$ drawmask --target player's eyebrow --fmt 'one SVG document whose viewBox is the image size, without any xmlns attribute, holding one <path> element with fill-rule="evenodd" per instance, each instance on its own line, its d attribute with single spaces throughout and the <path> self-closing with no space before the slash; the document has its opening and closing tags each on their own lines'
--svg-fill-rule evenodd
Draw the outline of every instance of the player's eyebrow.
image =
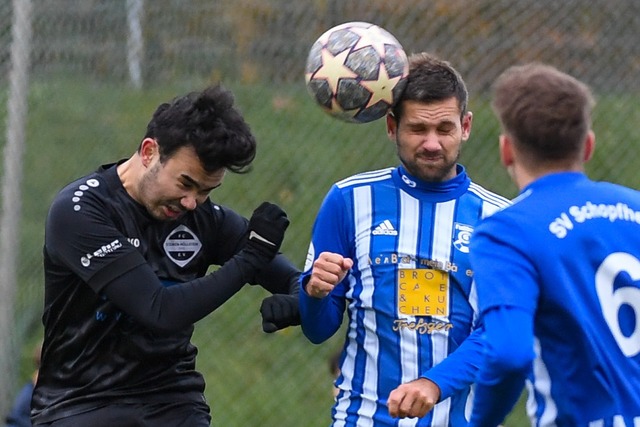
<svg viewBox="0 0 640 427">
<path fill-rule="evenodd" d="M 195 187 L 200 191 L 205 192 L 209 192 L 221 186 L 221 182 L 213 187 L 205 188 L 199 183 L 187 174 L 181 174 L 182 179 L 183 179 L 188 182 Z"/>
</svg>

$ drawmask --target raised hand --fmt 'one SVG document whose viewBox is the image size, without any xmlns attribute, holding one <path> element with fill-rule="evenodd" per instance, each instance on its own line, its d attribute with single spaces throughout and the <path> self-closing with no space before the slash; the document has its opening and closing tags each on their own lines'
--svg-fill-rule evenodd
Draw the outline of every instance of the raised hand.
<svg viewBox="0 0 640 427">
<path fill-rule="evenodd" d="M 353 265 L 353 261 L 349 258 L 346 258 L 339 254 L 328 252 L 322 252 L 314 262 L 310 278 L 305 287 L 307 294 L 316 298 L 323 298 L 327 296 L 336 285 L 342 281 Z"/>
<path fill-rule="evenodd" d="M 249 221 L 248 240 L 245 250 L 259 256 L 263 261 L 270 262 L 279 250 L 289 223 L 286 213 L 277 205 L 267 202 L 263 202 L 259 207 L 255 209 L 252 216 Z"/>
</svg>

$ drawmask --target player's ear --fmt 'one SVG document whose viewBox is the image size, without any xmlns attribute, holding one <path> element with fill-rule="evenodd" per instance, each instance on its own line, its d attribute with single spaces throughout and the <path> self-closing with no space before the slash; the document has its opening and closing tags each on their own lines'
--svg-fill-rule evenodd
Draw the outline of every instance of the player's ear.
<svg viewBox="0 0 640 427">
<path fill-rule="evenodd" d="M 584 151 L 583 156 L 583 160 L 586 164 L 591 158 L 594 152 L 595 148 L 595 134 L 591 129 L 586 136 Z"/>
<path fill-rule="evenodd" d="M 508 136 L 502 133 L 499 137 L 499 146 L 500 158 L 503 165 L 507 168 L 511 167 L 514 162 L 513 150 L 513 146 L 512 142 Z"/>
<path fill-rule="evenodd" d="M 149 165 L 153 159 L 155 155 L 159 153 L 159 148 L 157 143 L 155 139 L 151 138 L 145 138 L 142 142 L 139 150 L 140 156 L 145 167 Z"/>
<path fill-rule="evenodd" d="M 461 118 L 462 132 L 461 138 L 463 142 L 464 141 L 468 140 L 468 139 L 470 135 L 472 125 L 473 113 L 469 111 Z"/>
<path fill-rule="evenodd" d="M 386 120 L 387 134 L 389 138 L 390 139 L 395 142 L 396 141 L 397 127 L 397 122 L 396 118 L 391 111 L 386 116 Z"/>
</svg>

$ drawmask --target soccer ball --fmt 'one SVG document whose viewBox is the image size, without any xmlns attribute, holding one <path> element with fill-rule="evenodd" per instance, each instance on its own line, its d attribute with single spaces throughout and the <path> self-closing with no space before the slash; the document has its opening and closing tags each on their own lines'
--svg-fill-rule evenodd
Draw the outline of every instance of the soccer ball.
<svg viewBox="0 0 640 427">
<path fill-rule="evenodd" d="M 376 25 L 364 22 L 348 22 L 332 28 L 322 34 L 312 46 L 308 55 L 305 72 L 306 85 L 309 93 L 325 112 L 338 119 L 353 123 L 367 123 L 383 117 L 395 103 L 406 85 L 409 66 L 406 53 L 396 38 L 387 31 Z"/>
</svg>

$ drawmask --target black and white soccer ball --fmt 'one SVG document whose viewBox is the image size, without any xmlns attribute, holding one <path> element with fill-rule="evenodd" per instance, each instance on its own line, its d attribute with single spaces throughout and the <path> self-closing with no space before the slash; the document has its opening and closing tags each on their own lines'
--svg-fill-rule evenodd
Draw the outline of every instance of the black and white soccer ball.
<svg viewBox="0 0 640 427">
<path fill-rule="evenodd" d="M 308 91 L 325 112 L 338 119 L 353 123 L 368 123 L 383 117 L 395 103 L 406 85 L 409 66 L 406 54 L 402 46 L 392 34 L 377 25 L 364 22 L 349 22 L 334 27 L 322 34 L 311 47 L 306 63 L 305 76 Z"/>
</svg>

